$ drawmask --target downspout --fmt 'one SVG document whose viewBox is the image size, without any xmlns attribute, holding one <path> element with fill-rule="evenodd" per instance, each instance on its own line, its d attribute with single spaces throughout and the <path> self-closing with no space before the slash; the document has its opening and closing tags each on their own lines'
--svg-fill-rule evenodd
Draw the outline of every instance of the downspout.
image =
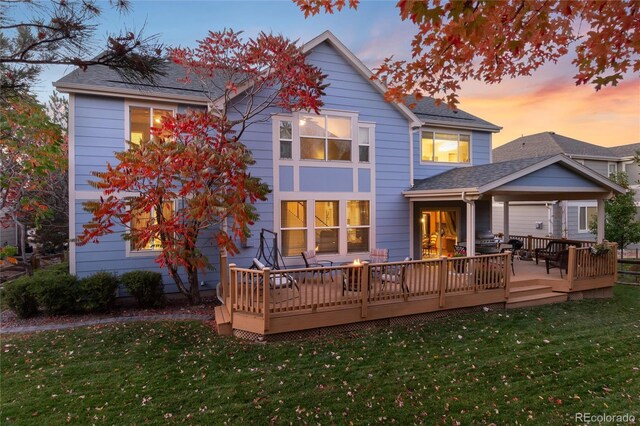
<svg viewBox="0 0 640 426">
<path fill-rule="evenodd" d="M 462 201 L 467 204 L 467 216 L 466 220 L 467 226 L 466 225 L 467 237 L 467 255 L 474 255 L 475 253 L 475 200 L 468 199 L 466 195 L 466 191 L 462 191 L 461 196 Z"/>
</svg>

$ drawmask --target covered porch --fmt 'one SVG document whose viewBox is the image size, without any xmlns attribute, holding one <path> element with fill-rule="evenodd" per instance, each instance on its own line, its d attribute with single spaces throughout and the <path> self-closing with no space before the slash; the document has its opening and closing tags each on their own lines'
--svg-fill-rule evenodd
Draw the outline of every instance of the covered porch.
<svg viewBox="0 0 640 426">
<path fill-rule="evenodd" d="M 563 155 L 521 159 L 478 166 L 462 167 L 419 181 L 403 194 L 410 204 L 412 229 L 411 236 L 412 257 L 416 259 L 455 255 L 457 245 L 463 244 L 467 254 L 477 254 L 482 233 L 492 235 L 492 200 L 503 202 L 503 243 L 513 238 L 509 231 L 509 203 L 517 201 L 597 200 L 597 242 L 603 242 L 605 214 L 604 203 L 616 193 L 625 192 L 623 188 L 603 176 Z"/>
</svg>

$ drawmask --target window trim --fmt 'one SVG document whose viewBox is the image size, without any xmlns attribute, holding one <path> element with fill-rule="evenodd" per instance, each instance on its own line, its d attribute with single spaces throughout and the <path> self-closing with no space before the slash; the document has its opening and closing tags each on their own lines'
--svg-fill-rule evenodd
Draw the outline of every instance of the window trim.
<svg viewBox="0 0 640 426">
<path fill-rule="evenodd" d="M 597 206 L 590 205 L 586 204 L 578 205 L 578 233 L 589 233 L 591 232 L 589 228 L 590 217 L 588 213 L 588 209 L 595 209 L 595 215 L 597 215 Z M 583 217 L 583 209 L 584 209 L 585 222 L 586 228 L 581 228 L 581 221 Z"/>
<path fill-rule="evenodd" d="M 362 258 L 367 255 L 375 243 L 376 234 L 375 229 L 375 211 L 374 207 L 375 203 L 373 197 L 363 197 L 361 193 L 341 193 L 332 195 L 328 193 L 306 193 L 302 198 L 300 193 L 287 193 L 282 195 L 277 204 L 274 220 L 275 228 L 278 233 L 278 240 L 279 247 L 282 247 L 282 230 L 294 229 L 292 228 L 281 228 L 281 203 L 288 201 L 305 201 L 307 205 L 307 225 L 306 232 L 307 246 L 306 250 L 314 250 L 317 245 L 315 234 L 315 201 L 337 201 L 339 206 L 339 224 L 338 228 L 339 236 L 338 253 L 322 253 L 317 255 L 321 258 L 329 259 L 342 258 Z M 347 235 L 347 229 L 360 227 L 347 227 L 347 201 L 365 201 L 369 202 L 369 250 L 361 252 L 348 252 Z M 283 253 L 283 257 L 292 261 L 299 260 L 298 255 L 286 256 Z M 309 222 L 313 222 L 313 226 L 309 226 Z M 313 206 L 313 210 L 309 207 Z"/>
<path fill-rule="evenodd" d="M 420 165 L 424 165 L 453 166 L 458 167 L 473 166 L 473 145 L 474 143 L 473 132 L 467 131 L 442 128 L 428 127 L 421 127 L 418 134 L 419 152 L 419 161 Z M 458 157 L 459 155 L 459 146 L 460 142 L 459 137 L 461 135 L 465 135 L 469 137 L 469 162 L 446 162 L 431 160 L 423 160 L 423 151 L 422 136 L 424 132 L 431 132 L 433 135 L 433 149 L 435 149 L 435 133 L 446 133 L 458 135 Z"/>
<path fill-rule="evenodd" d="M 149 108 L 153 111 L 153 109 L 158 109 L 171 110 L 174 116 L 175 117 L 178 112 L 178 104 L 169 104 L 154 102 L 145 102 L 141 101 L 125 100 L 124 107 L 124 136 L 123 140 L 124 150 L 128 150 L 130 147 L 128 142 L 130 135 L 130 130 L 131 126 L 130 119 L 130 108 L 132 107 Z M 151 117 L 154 117 L 152 112 Z"/>
<path fill-rule="evenodd" d="M 162 253 L 162 248 L 157 249 L 143 250 L 136 250 L 132 248 L 132 241 L 128 239 L 125 243 L 125 257 L 148 257 L 157 256 L 161 251 Z M 177 200 L 173 200 L 169 202 L 172 204 L 172 208 L 174 212 L 177 210 Z"/>
</svg>

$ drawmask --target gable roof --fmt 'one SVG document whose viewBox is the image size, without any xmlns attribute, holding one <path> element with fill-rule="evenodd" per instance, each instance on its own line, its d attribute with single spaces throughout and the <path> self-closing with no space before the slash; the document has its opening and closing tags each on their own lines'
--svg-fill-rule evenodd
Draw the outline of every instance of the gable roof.
<svg viewBox="0 0 640 426">
<path fill-rule="evenodd" d="M 209 100 L 205 94 L 205 87 L 196 79 L 186 83 L 180 80 L 185 77 L 184 69 L 179 65 L 167 60 L 163 68 L 164 75 L 158 77 L 154 83 L 140 83 L 128 82 L 116 71 L 106 66 L 100 65 L 88 67 L 86 71 L 77 69 L 53 83 L 60 92 L 89 93 L 99 93 L 106 96 L 126 96 L 150 99 L 182 101 L 198 104 L 207 104 Z M 406 104 L 392 103 L 410 122 L 413 127 L 427 126 L 450 127 L 498 132 L 501 128 L 461 110 L 452 111 L 446 105 L 436 106 L 434 98 L 425 98 L 417 103 L 413 112 Z M 358 58 L 330 31 L 325 31 L 302 46 L 302 51 L 306 54 L 322 43 L 328 43 L 362 76 L 380 93 L 384 95 L 386 88 L 380 81 L 370 79 L 374 73 Z M 211 99 L 219 98 L 223 94 L 221 89 L 218 93 L 210 92 Z M 239 96 L 250 84 L 242 85 L 234 96 Z M 414 103 L 413 99 L 409 98 L 408 103 Z M 224 86 L 217 83 L 218 88 Z"/>
<path fill-rule="evenodd" d="M 605 160 L 618 160 L 620 156 L 617 152 L 611 148 L 592 144 L 557 134 L 554 132 L 545 132 L 536 134 L 520 137 L 508 143 L 498 147 L 493 150 L 493 160 L 498 162 L 522 158 L 541 157 L 551 155 L 563 154 L 570 157 L 585 158 L 593 158 Z"/>
<path fill-rule="evenodd" d="M 415 105 L 412 109 L 413 113 L 426 125 L 447 127 L 468 128 L 491 131 L 489 132 L 499 132 L 502 128 L 487 121 L 459 109 L 454 110 L 450 108 L 445 104 L 437 105 L 435 99 L 430 97 L 423 98 L 417 102 L 414 97 L 410 95 L 405 102 L 409 105 Z"/>
<path fill-rule="evenodd" d="M 440 194 L 451 192 L 480 196 L 529 174 L 554 164 L 558 164 L 610 191 L 621 193 L 626 191 L 623 187 L 602 176 L 585 166 L 564 155 L 560 154 L 541 157 L 531 157 L 476 166 L 455 168 L 432 177 L 417 181 L 413 187 L 402 193 L 408 198 L 423 196 L 429 194 Z M 564 182 L 558 182 L 560 188 Z"/>
</svg>

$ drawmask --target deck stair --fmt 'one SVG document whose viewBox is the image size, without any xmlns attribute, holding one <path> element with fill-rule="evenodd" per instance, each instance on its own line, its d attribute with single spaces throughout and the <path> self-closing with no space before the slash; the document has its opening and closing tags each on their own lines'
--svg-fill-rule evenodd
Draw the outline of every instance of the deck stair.
<svg viewBox="0 0 640 426">
<path fill-rule="evenodd" d="M 517 308 L 531 306 L 535 306 L 553 303 L 563 302 L 567 300 L 567 294 L 563 293 L 553 292 L 552 286 L 534 283 L 534 279 L 531 283 L 521 282 L 518 286 L 510 288 L 510 295 L 506 305 L 507 308 Z"/>
<path fill-rule="evenodd" d="M 222 306 L 217 306 L 214 308 L 216 327 L 217 333 L 222 336 L 232 336 L 232 328 L 230 316 L 226 308 L 223 304 Z"/>
</svg>

